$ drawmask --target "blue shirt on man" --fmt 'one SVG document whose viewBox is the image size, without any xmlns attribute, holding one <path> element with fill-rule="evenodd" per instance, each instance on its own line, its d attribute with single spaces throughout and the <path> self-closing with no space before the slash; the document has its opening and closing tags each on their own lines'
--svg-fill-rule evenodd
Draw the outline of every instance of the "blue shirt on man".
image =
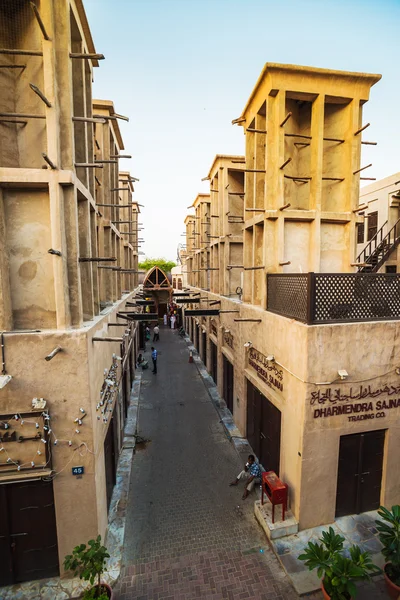
<svg viewBox="0 0 400 600">
<path fill-rule="evenodd" d="M 153 350 L 152 351 L 151 356 L 153 360 L 157 360 L 157 350 L 155 349 Z"/>
<path fill-rule="evenodd" d="M 251 476 L 261 479 L 261 471 L 260 467 L 258 463 L 254 462 L 255 463 L 250 464 L 248 468 L 248 472 L 249 472 Z"/>
</svg>

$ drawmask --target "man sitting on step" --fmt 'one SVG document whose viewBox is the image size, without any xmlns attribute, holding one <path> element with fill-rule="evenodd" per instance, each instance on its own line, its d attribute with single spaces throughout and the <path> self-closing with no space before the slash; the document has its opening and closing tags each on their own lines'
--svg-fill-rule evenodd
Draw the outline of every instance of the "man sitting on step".
<svg viewBox="0 0 400 600">
<path fill-rule="evenodd" d="M 243 493 L 242 499 L 245 499 L 253 489 L 256 483 L 260 484 L 261 480 L 261 469 L 259 464 L 255 461 L 255 457 L 252 454 L 248 456 L 248 461 L 243 469 L 239 474 L 236 479 L 229 484 L 231 486 L 236 486 L 239 482 L 239 480 L 243 479 L 247 481 L 246 487 Z"/>
</svg>

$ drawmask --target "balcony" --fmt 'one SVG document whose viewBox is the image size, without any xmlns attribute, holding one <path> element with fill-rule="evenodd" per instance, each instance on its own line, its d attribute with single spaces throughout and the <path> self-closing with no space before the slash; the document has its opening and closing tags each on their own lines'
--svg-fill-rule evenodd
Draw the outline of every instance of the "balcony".
<svg viewBox="0 0 400 600">
<path fill-rule="evenodd" d="M 267 274 L 267 311 L 310 324 L 345 323 L 356 322 L 400 319 L 400 275 L 396 274 L 366 273 L 315 273 L 311 272 L 306 274 Z"/>
</svg>

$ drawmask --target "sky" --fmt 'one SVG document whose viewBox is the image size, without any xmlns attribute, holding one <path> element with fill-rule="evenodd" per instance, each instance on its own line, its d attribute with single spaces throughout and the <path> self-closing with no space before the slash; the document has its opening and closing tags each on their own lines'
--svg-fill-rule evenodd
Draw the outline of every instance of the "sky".
<svg viewBox="0 0 400 600">
<path fill-rule="evenodd" d="M 240 115 L 266 61 L 382 74 L 382 80 L 372 88 L 369 102 L 364 107 L 363 123 L 372 123 L 362 139 L 379 142 L 377 146 L 363 147 L 362 164 L 374 163 L 367 175 L 379 179 L 400 171 L 400 68 L 400 0 L 224 0 L 83 0 L 97 53 L 104 53 L 106 58 L 95 71 L 93 98 L 112 99 L 117 113 L 129 116 L 129 123 L 119 121 L 127 155 L 132 154 L 132 159 L 120 159 L 120 170 L 128 170 L 141 181 L 135 184 L 135 198 L 143 205 L 141 219 L 145 241 L 141 249 L 147 257 L 163 257 L 176 260 L 178 243 L 183 243 L 184 219 L 197 193 L 209 191 L 209 182 L 200 182 L 207 175 L 215 154 L 244 154 L 243 128 L 230 124 Z"/>
</svg>

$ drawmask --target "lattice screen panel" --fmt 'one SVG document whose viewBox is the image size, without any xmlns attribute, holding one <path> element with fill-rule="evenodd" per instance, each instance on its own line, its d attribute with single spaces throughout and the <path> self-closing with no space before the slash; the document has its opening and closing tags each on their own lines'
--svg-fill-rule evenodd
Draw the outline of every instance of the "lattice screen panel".
<svg viewBox="0 0 400 600">
<path fill-rule="evenodd" d="M 280 274 L 269 274 L 267 277 L 267 309 L 271 312 L 275 312 L 284 316 L 307 322 L 307 274 L 290 274 L 286 275 Z"/>
<path fill-rule="evenodd" d="M 313 323 L 329 322 L 358 321 L 381 319 L 393 319 L 400 318 L 400 279 L 397 275 L 383 274 L 314 274 L 314 294 L 315 299 Z"/>
</svg>

